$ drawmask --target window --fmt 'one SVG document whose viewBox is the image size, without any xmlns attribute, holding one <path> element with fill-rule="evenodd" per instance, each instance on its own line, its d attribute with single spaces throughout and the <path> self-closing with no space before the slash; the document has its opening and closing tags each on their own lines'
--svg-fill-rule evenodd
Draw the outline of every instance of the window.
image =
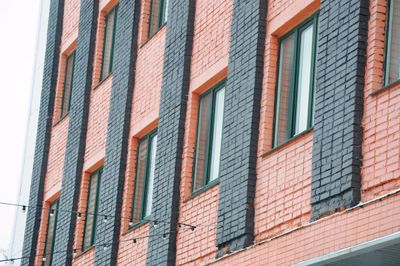
<svg viewBox="0 0 400 266">
<path fill-rule="evenodd" d="M 73 75 L 75 59 L 75 51 L 74 51 L 67 57 L 66 61 L 65 78 L 64 83 L 64 87 L 62 101 L 61 114 L 61 118 L 65 117 L 69 112 L 70 108 L 72 89 Z"/>
<path fill-rule="evenodd" d="M 106 23 L 104 35 L 104 42 L 103 51 L 102 66 L 100 80 L 102 80 L 108 76 L 112 71 L 113 66 L 114 44 L 115 40 L 115 36 L 116 20 L 117 16 L 118 6 L 115 6 L 106 16 Z"/>
<path fill-rule="evenodd" d="M 134 223 L 138 223 L 142 220 L 144 220 L 151 215 L 152 201 L 154 178 L 155 161 L 156 155 L 157 137 L 157 133 L 153 132 L 139 141 L 137 155 L 135 186 L 135 190 L 133 199 L 132 210 L 132 219 Z"/>
<path fill-rule="evenodd" d="M 193 191 L 196 191 L 205 186 L 218 179 L 220 162 L 222 136 L 225 88 L 225 84 L 223 83 L 204 95 L 200 96 L 196 146 L 193 179 Z"/>
<path fill-rule="evenodd" d="M 151 7 L 149 23 L 149 32 L 148 34 L 150 38 L 152 36 L 166 23 L 168 15 L 168 1 L 170 0 L 151 0 Z"/>
<path fill-rule="evenodd" d="M 43 257 L 43 261 L 42 265 L 44 266 L 51 265 L 52 261 L 52 256 L 53 254 L 55 237 L 57 220 L 57 214 L 58 216 L 57 210 L 59 206 L 59 201 L 57 200 L 50 205 L 50 207 L 48 219 L 48 223 L 46 237 L 45 248 Z"/>
<path fill-rule="evenodd" d="M 273 146 L 275 147 L 280 145 L 297 135 L 312 127 L 313 121 L 314 70 L 315 66 L 317 17 L 315 16 L 311 20 L 301 26 L 280 40 L 277 84 L 275 104 L 274 135 Z"/>
<path fill-rule="evenodd" d="M 388 13 L 387 35 L 386 50 L 385 85 L 388 85 L 397 81 L 400 80 L 400 0 L 389 0 Z"/>
<path fill-rule="evenodd" d="M 97 220 L 98 196 L 100 182 L 102 171 L 102 169 L 99 169 L 90 176 L 87 202 L 85 226 L 84 229 L 83 240 L 82 251 L 86 250 L 94 245 L 96 236 L 95 237 L 96 224 Z"/>
</svg>

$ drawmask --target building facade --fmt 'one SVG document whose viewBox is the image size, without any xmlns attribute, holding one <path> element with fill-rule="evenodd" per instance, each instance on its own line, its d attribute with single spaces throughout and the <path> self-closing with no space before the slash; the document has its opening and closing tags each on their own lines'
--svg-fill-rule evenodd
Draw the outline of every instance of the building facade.
<svg viewBox="0 0 400 266">
<path fill-rule="evenodd" d="M 399 265 L 400 233 L 400 24 L 400 0 L 55 0 L 51 0 L 38 127 L 22 260 L 22 265 Z"/>
</svg>

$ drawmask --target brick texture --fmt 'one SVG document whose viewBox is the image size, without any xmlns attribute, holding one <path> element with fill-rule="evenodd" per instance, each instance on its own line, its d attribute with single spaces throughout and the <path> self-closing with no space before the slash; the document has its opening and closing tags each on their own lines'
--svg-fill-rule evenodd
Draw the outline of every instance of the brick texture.
<svg viewBox="0 0 400 266">
<path fill-rule="evenodd" d="M 233 1 L 233 12 L 229 61 L 228 67 L 229 71 L 226 87 L 221 159 L 220 172 L 220 189 L 217 232 L 217 243 L 220 250 L 217 257 L 222 255 L 250 245 L 253 241 L 254 221 L 254 205 L 256 174 L 256 166 L 260 103 L 263 73 L 263 61 L 265 36 L 266 2 L 258 0 L 246 1 Z"/>
<path fill-rule="evenodd" d="M 311 200 L 312 208 L 312 219 L 314 220 L 323 215 L 336 210 L 353 206 L 360 201 L 360 186 L 362 130 L 363 96 L 369 11 L 368 0 L 356 1 L 333 1 L 325 0 L 321 2 L 318 32 L 315 104 L 315 120 L 314 124 L 312 196 Z"/>
<path fill-rule="evenodd" d="M 64 167 L 64 173 L 62 183 L 62 189 L 60 199 L 60 208 L 67 210 L 76 210 L 78 206 L 78 201 L 79 197 L 86 142 L 87 127 L 90 98 L 90 92 L 92 84 L 92 76 L 95 40 L 97 25 L 98 1 L 88 0 L 82 0 L 80 6 L 80 18 L 74 70 L 74 78 L 72 86 L 73 90 L 69 115 L 69 121 L 67 145 Z M 76 214 L 65 212 L 60 212 L 59 214 L 56 232 L 55 247 L 66 252 L 55 253 L 53 259 L 54 265 L 70 265 L 72 261 L 72 256 L 74 235 L 76 224 Z"/>
<path fill-rule="evenodd" d="M 96 249 L 95 265 L 116 265 L 118 248 L 118 244 L 121 221 L 121 210 L 126 164 L 128 150 L 128 146 L 133 87 L 135 77 L 134 73 L 137 51 L 137 42 L 138 24 L 140 12 L 140 1 L 130 0 L 121 0 L 119 3 L 119 9 L 116 28 L 115 51 L 115 55 L 113 63 L 113 81 L 110 110 L 108 122 L 106 156 L 100 189 L 99 213 L 109 213 L 114 216 L 109 223 L 100 222 L 96 229 L 97 245 L 102 245 L 102 243 L 114 243 L 111 247 L 106 250 L 99 248 Z"/>
<path fill-rule="evenodd" d="M 193 197 L 192 190 L 193 167 L 199 106 L 199 97 L 205 90 L 209 90 L 226 78 L 226 71 L 228 63 L 228 58 L 231 18 L 232 18 L 232 0 L 196 0 L 193 48 L 193 54 L 191 62 L 191 80 L 186 117 L 180 186 L 180 199 L 179 222 L 194 225 L 208 225 L 206 226 L 198 226 L 195 231 L 187 230 L 177 230 L 177 242 L 176 265 L 183 265 L 199 263 L 201 264 L 209 259 L 214 259 L 217 251 L 215 236 L 218 210 L 219 186 L 217 185 Z"/>
<path fill-rule="evenodd" d="M 284 234 L 277 235 L 264 241 L 257 243 L 249 248 L 215 261 L 204 264 L 211 265 L 239 265 L 243 266 L 264 265 L 284 266 L 291 265 L 313 258 L 324 255 L 387 235 L 399 231 L 400 227 L 400 208 L 393 208 L 394 204 L 400 200 L 400 195 L 398 194 L 381 201 L 376 201 L 361 208 L 357 208 L 349 211 L 336 214 L 326 219 L 321 219 L 307 226 L 299 226 L 294 230 Z"/>
<path fill-rule="evenodd" d="M 40 128 L 32 188 L 34 204 L 48 206 L 61 195 L 61 208 L 76 209 L 84 215 L 86 208 L 90 174 L 104 165 L 99 212 L 116 217 L 104 224 L 101 216 L 97 228 L 98 237 L 94 247 L 81 253 L 85 216 L 79 219 L 60 212 L 54 265 L 201 265 L 290 265 L 400 231 L 399 191 L 400 185 L 400 82 L 383 87 L 387 10 L 387 0 L 269 0 L 170 0 L 168 23 L 150 38 L 147 34 L 151 0 L 140 1 L 140 17 L 137 0 L 65 0 L 63 11 L 53 8 L 62 2 L 52 1 L 53 27 L 49 27 L 49 43 L 43 87 Z M 319 11 L 319 23 L 315 127 L 276 148 L 272 147 L 273 124 L 279 40 Z M 200 95 L 226 79 L 225 120 L 220 181 L 196 194 L 192 192 L 193 168 Z M 135 184 L 138 141 L 158 127 L 158 141 L 152 218 L 161 222 L 156 229 L 151 221 L 130 229 L 129 220 Z M 33 213 L 29 212 L 24 255 L 31 256 L 23 261 L 23 265 L 41 265 L 49 214 L 47 208 Z M 117 34 L 114 73 L 100 81 L 104 36 L 105 14 L 119 2 L 120 13 Z M 76 48 L 80 58 L 75 69 L 75 83 L 78 91 L 69 115 L 59 120 L 65 72 L 65 58 Z M 177 222 L 197 226 L 194 231 L 184 227 L 177 227 Z M 114 246 L 105 250 L 99 244 L 114 242 Z M 79 252 L 72 260 L 71 246 Z M 57 46 L 54 34 L 61 35 Z"/>
<path fill-rule="evenodd" d="M 138 143 L 139 139 L 156 129 L 157 127 L 161 90 L 164 55 L 165 38 L 167 27 L 162 27 L 156 34 L 138 49 L 137 60 L 135 70 L 135 82 L 133 95 L 129 144 L 128 149 L 128 158 L 125 175 L 124 192 L 124 196 L 122 208 L 122 215 L 125 217 L 130 217 L 134 193 L 136 173 L 136 160 Z M 121 219 L 120 241 L 118 253 L 118 264 L 123 265 L 146 265 L 148 242 L 148 238 L 139 239 L 136 244 L 130 240 L 136 237 L 149 235 L 150 226 L 149 222 L 133 229 L 129 228 L 129 219 Z M 151 4 L 144 1 L 140 9 L 142 23 L 144 23 L 145 17 L 149 11 L 143 5 Z M 147 35 L 140 36 L 146 28 L 139 24 L 139 39 Z M 139 42 L 144 40 L 138 40 Z"/>
<path fill-rule="evenodd" d="M 29 204 L 33 206 L 42 206 L 45 177 L 47 169 L 49 149 L 51 134 L 51 130 L 54 107 L 55 94 L 55 90 L 57 82 L 59 57 L 59 52 L 61 40 L 61 33 L 63 22 L 63 16 L 64 0 L 53 0 L 50 5 L 49 18 L 45 59 L 42 90 L 40 103 L 39 120 L 36 140 L 33 169 L 32 172 L 32 179 L 30 191 Z M 22 261 L 22 265 L 31 265 L 35 262 L 36 248 L 41 220 L 42 209 L 38 208 L 29 208 L 28 213 L 25 231 L 22 257 L 25 257 Z"/>
<path fill-rule="evenodd" d="M 362 191 L 362 201 L 367 201 L 387 193 L 395 189 L 400 187 L 400 111 L 400 84 L 395 84 L 382 91 L 379 90 L 384 87 L 383 80 L 384 73 L 383 64 L 384 60 L 386 35 L 386 22 L 387 18 L 386 13 L 388 1 L 384 0 L 370 0 L 370 10 L 371 18 L 369 22 L 368 45 L 367 56 L 368 54 L 365 78 L 365 92 L 364 97 L 365 109 L 363 117 L 363 161 L 361 185 Z M 372 95 L 369 94 L 379 91 L 379 93 Z"/>
<path fill-rule="evenodd" d="M 175 265 L 176 237 L 175 233 L 178 218 L 179 198 L 179 182 L 184 133 L 185 118 L 190 77 L 190 63 L 192 48 L 195 1 L 191 0 L 180 1 L 171 0 L 169 4 L 167 28 L 161 101 L 159 114 L 158 137 L 153 196 L 152 219 L 161 219 L 165 221 L 156 228 L 152 227 L 150 231 L 151 236 L 148 242 L 148 249 L 147 264 L 152 265 Z M 167 231 L 166 239 L 158 236 Z"/>
</svg>

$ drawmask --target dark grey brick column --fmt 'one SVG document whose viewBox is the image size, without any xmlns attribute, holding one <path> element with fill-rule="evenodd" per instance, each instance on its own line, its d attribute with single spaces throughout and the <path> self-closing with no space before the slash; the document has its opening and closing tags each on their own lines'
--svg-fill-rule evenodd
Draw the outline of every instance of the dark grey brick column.
<svg viewBox="0 0 400 266">
<path fill-rule="evenodd" d="M 195 0 L 170 0 L 169 7 L 164 63 L 161 101 L 159 114 L 158 137 L 154 184 L 152 214 L 152 218 L 165 221 L 156 228 L 152 227 L 150 231 L 153 236 L 148 239 L 147 265 L 175 265 L 176 247 L 176 229 L 179 207 L 179 181 L 181 166 L 187 100 L 190 78 L 190 66 L 192 49 Z M 158 235 L 165 232 L 173 232 L 167 235 L 164 239 Z"/>
<path fill-rule="evenodd" d="M 69 123 L 67 145 L 64 166 L 64 170 L 60 200 L 60 208 L 68 210 L 76 210 L 78 205 L 85 150 L 88 117 L 90 98 L 90 92 L 92 85 L 92 77 L 95 37 L 97 28 L 98 0 L 81 0 L 80 9 L 80 17 L 78 35 L 78 40 L 75 59 L 74 76 L 71 103 L 69 115 Z M 61 211 L 58 215 L 55 244 L 55 251 L 64 251 L 66 252 L 55 253 L 53 259 L 53 265 L 70 265 L 72 260 L 74 235 L 76 224 L 76 214 Z"/>
<path fill-rule="evenodd" d="M 99 213 L 107 213 L 114 216 L 111 221 L 105 223 L 100 219 L 96 229 L 97 240 L 96 241 L 98 245 L 115 243 L 105 251 L 103 248 L 96 248 L 95 265 L 116 265 L 121 221 L 121 209 L 122 203 L 129 136 L 132 101 L 135 73 L 135 67 L 137 55 L 137 40 L 140 10 L 140 1 L 136 0 L 120 0 L 117 18 L 114 61 L 113 62 L 113 80 L 107 136 L 106 155 L 103 171 L 100 190 Z"/>
<path fill-rule="evenodd" d="M 217 232 L 217 244 L 219 248 L 218 256 L 246 247 L 253 242 L 254 220 L 254 203 L 256 175 L 257 150 L 263 71 L 267 1 L 261 0 L 234 0 L 234 6 L 231 33 L 231 39 L 227 80 L 225 98 L 224 122 L 220 171 L 220 187 Z"/>
<path fill-rule="evenodd" d="M 29 204 L 32 206 L 42 206 L 43 200 L 44 181 L 47 169 L 48 157 L 48 153 L 49 149 L 56 88 L 58 74 L 59 54 L 62 31 L 64 4 L 64 0 L 53 0 L 50 4 L 47 38 L 45 59 L 39 116 L 33 167 Z M 33 265 L 35 257 L 39 230 L 41 219 L 41 208 L 29 208 L 25 231 L 22 257 L 23 255 L 22 265 Z"/>
<path fill-rule="evenodd" d="M 323 215 L 341 208 L 348 208 L 360 202 L 360 185 L 362 130 L 363 96 L 367 41 L 369 10 L 369 0 L 345 0 L 341 1 L 331 0 L 322 0 L 319 18 L 317 65 L 316 72 L 315 113 L 313 150 L 312 169 L 313 176 L 312 181 L 312 221 Z"/>
</svg>

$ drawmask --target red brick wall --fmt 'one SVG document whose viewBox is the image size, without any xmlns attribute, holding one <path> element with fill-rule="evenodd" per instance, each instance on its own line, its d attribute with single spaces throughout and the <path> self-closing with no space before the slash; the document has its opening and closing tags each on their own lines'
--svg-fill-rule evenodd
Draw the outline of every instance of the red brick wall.
<svg viewBox="0 0 400 266">
<path fill-rule="evenodd" d="M 383 80 L 383 70 L 385 39 L 386 12 L 387 4 L 387 0 L 370 0 L 370 12 L 371 16 L 369 24 L 369 28 L 366 75 L 366 82 L 364 100 L 364 109 L 363 126 L 364 130 L 363 141 L 362 193 L 362 200 L 366 201 L 389 192 L 400 187 L 400 97 L 399 83 L 395 84 L 373 96 L 369 94 L 384 87 Z"/>
<path fill-rule="evenodd" d="M 217 218 L 219 188 L 216 186 L 192 198 L 192 175 L 197 126 L 199 96 L 205 91 L 210 89 L 226 77 L 227 71 L 231 19 L 232 15 L 232 0 L 197 0 L 196 5 L 193 51 L 191 66 L 191 79 L 186 118 L 182 170 L 180 189 L 181 193 L 179 222 L 194 225 L 200 225 L 193 231 L 186 227 L 179 229 L 177 234 L 177 244 L 176 265 L 201 265 L 215 257 L 217 251 L 215 238 Z"/>
<path fill-rule="evenodd" d="M 150 40 L 147 35 L 148 25 L 148 18 L 150 2 L 145 0 L 144 6 L 141 11 L 141 20 L 139 28 L 139 45 L 138 56 L 136 64 L 136 74 L 132 105 L 130 136 L 123 203 L 122 209 L 121 234 L 120 238 L 121 242 L 118 254 L 118 263 L 122 265 L 146 265 L 147 251 L 147 245 L 148 237 L 138 239 L 136 244 L 131 239 L 149 235 L 149 223 L 140 225 L 134 229 L 129 230 L 129 224 L 133 199 L 133 193 L 135 181 L 136 167 L 136 159 L 138 140 L 142 137 L 148 134 L 157 127 L 161 90 L 164 52 L 166 27 L 161 28 Z"/>
<path fill-rule="evenodd" d="M 53 119 L 53 128 L 51 134 L 49 157 L 48 165 L 45 183 L 45 194 L 44 199 L 46 201 L 61 189 L 61 184 L 63 173 L 64 159 L 65 155 L 69 120 L 68 116 L 62 119 L 60 118 L 64 85 L 66 61 L 67 56 L 75 49 L 78 32 L 80 0 L 66 0 L 64 10 L 64 18 L 60 56 L 59 70 L 56 91 L 55 109 Z"/>
<path fill-rule="evenodd" d="M 400 201 L 400 193 L 382 201 L 376 201 L 367 205 L 362 208 L 358 208 L 348 211 L 339 213 L 302 227 L 294 228 L 295 230 L 286 234 L 276 235 L 274 239 L 270 238 L 249 248 L 226 257 L 211 264 L 212 265 L 282 265 L 289 265 L 326 254 L 396 232 L 400 230 L 400 208 L 392 208 Z"/>
<path fill-rule="evenodd" d="M 48 208 L 50 208 L 50 203 L 48 202 L 44 202 L 44 209 L 42 209 L 41 216 L 41 224 L 40 224 L 38 240 L 37 251 L 38 256 L 35 259 L 35 265 L 42 265 L 42 260 L 45 247 L 47 230 L 47 225 L 49 213 Z"/>
<path fill-rule="evenodd" d="M 274 108 L 279 42 L 279 38 L 285 35 L 296 25 L 300 24 L 318 10 L 319 1 L 270 1 L 268 12 L 268 17 L 266 41 L 264 74 L 263 91 L 261 105 L 260 131 L 258 151 L 260 155 L 257 162 L 257 179 L 255 205 L 255 231 L 256 241 L 260 241 L 290 229 L 309 222 L 311 209 L 310 201 L 311 195 L 311 175 L 313 133 L 309 132 L 302 136 L 297 137 L 289 142 L 271 151 L 272 145 Z M 308 14 L 302 17 L 301 14 Z"/>
<path fill-rule="evenodd" d="M 197 0 L 196 3 L 195 22 L 194 27 L 194 38 L 191 71 L 191 78 L 192 80 L 198 77 L 219 61 L 223 60 L 227 57 L 229 48 L 230 32 L 232 12 L 232 0 Z"/>
<path fill-rule="evenodd" d="M 219 186 L 215 186 L 193 197 L 191 188 L 198 110 L 198 100 L 200 95 L 227 77 L 229 43 L 232 11 L 232 0 L 197 0 L 192 61 L 185 129 L 182 169 L 180 187 L 180 205 L 179 222 L 188 224 L 199 225 L 194 232 L 183 227 L 177 231 L 176 265 L 203 265 L 209 263 L 221 265 L 254 265 L 266 263 L 270 265 L 287 265 L 338 250 L 400 230 L 400 210 L 395 205 L 400 195 L 395 195 L 379 201 L 373 201 L 363 207 L 341 212 L 310 223 L 311 169 L 313 134 L 312 130 L 282 146 L 272 150 L 272 136 L 279 39 L 313 14 L 319 9 L 319 0 L 268 0 L 267 32 L 266 37 L 264 73 L 257 166 L 257 180 L 255 206 L 255 246 L 215 261 L 216 250 L 216 229 Z M 383 88 L 383 71 L 386 13 L 387 0 L 371 0 L 364 105 L 363 130 L 362 203 L 400 188 L 400 85 L 396 84 L 374 95 L 369 94 Z M 122 212 L 121 242 L 118 252 L 118 263 L 122 265 L 146 265 L 147 239 L 140 239 L 135 243 L 129 239 L 149 235 L 149 223 L 132 230 L 128 230 L 135 176 L 137 141 L 157 127 L 162 78 L 166 27 L 164 27 L 149 40 L 147 35 L 150 0 L 145 0 L 141 12 L 139 36 L 139 47 L 132 107 L 130 136 Z M 79 207 L 80 212 L 85 213 L 89 174 L 103 164 L 112 76 L 99 83 L 104 29 L 104 15 L 117 1 L 101 0 L 94 67 L 93 88 L 91 95 L 85 162 Z M 68 117 L 59 121 L 65 63 L 65 58 L 76 45 L 79 14 L 79 0 L 66 0 L 59 77 L 56 95 L 56 108 L 52 133 L 45 187 L 45 204 L 49 204 L 60 193 L 67 135 Z M 74 258 L 74 265 L 93 265 L 94 248 Z M 48 212 L 43 211 L 38 250 L 43 250 Z M 75 247 L 80 250 L 84 221 L 84 217 L 77 221 Z"/>
<path fill-rule="evenodd" d="M 91 91 L 89 116 L 85 155 L 85 162 L 92 159 L 94 156 L 100 152 L 104 153 L 105 151 L 106 138 L 109 109 L 111 92 L 112 82 L 112 78 L 111 76 L 105 80 L 97 87 Z"/>
<path fill-rule="evenodd" d="M 79 23 L 80 9 L 80 0 L 65 0 L 64 7 L 63 33 L 62 34 L 62 42 L 61 46 L 64 47 L 69 44 L 77 38 L 78 32 Z"/>
<path fill-rule="evenodd" d="M 129 231 L 129 224 L 131 213 L 131 208 L 133 200 L 133 194 L 135 181 L 136 165 L 136 158 L 138 143 L 138 138 L 131 138 L 128 153 L 128 159 L 126 173 L 126 178 L 124 190 L 124 197 L 122 209 L 122 216 L 127 218 L 121 219 L 121 241 L 118 256 L 118 263 L 125 265 L 146 265 L 147 239 L 148 238 L 138 239 L 135 244 L 132 239 L 141 236 L 145 236 L 149 234 L 149 224 L 144 224 L 137 228 Z"/>
<path fill-rule="evenodd" d="M 68 132 L 68 126 L 69 120 L 68 116 L 61 120 L 60 121 L 61 105 L 64 83 L 66 58 L 76 46 L 76 40 L 78 33 L 80 0 L 65 0 L 63 29 L 60 53 L 59 71 L 56 92 L 55 109 L 53 119 L 53 126 L 51 134 L 48 163 L 45 182 L 43 207 L 49 207 L 51 203 L 58 198 L 60 193 L 64 167 L 64 162 Z M 37 253 L 42 254 L 44 250 L 46 238 L 48 214 L 48 209 L 43 209 L 41 217 L 41 223 L 39 231 L 39 237 L 37 247 Z M 35 265 L 42 265 L 41 261 L 42 257 L 38 256 L 35 261 Z"/>
<path fill-rule="evenodd" d="M 78 210 L 82 215 L 81 219 L 77 219 L 74 240 L 74 247 L 77 251 L 77 256 L 74 258 L 73 265 L 94 265 L 94 258 L 95 248 L 91 248 L 81 253 L 84 229 L 85 221 L 85 215 L 87 204 L 87 200 L 89 185 L 89 180 L 91 173 L 103 166 L 104 160 L 108 119 L 112 82 L 112 75 L 105 77 L 101 81 L 100 78 L 102 59 L 102 52 L 104 40 L 105 21 L 105 17 L 108 11 L 116 5 L 117 1 L 113 0 L 101 0 L 99 4 L 99 14 L 97 31 L 95 48 L 96 47 L 94 63 L 92 89 L 90 93 L 90 102 L 88 124 L 84 162 L 84 166 L 80 191 Z"/>
<path fill-rule="evenodd" d="M 161 89 L 163 65 L 165 38 L 166 27 L 164 27 L 142 46 L 139 48 L 136 69 L 135 87 L 134 87 L 132 107 L 131 122 L 131 136 L 137 135 L 141 131 L 149 124 L 158 118 L 159 105 L 161 93 Z"/>
</svg>

